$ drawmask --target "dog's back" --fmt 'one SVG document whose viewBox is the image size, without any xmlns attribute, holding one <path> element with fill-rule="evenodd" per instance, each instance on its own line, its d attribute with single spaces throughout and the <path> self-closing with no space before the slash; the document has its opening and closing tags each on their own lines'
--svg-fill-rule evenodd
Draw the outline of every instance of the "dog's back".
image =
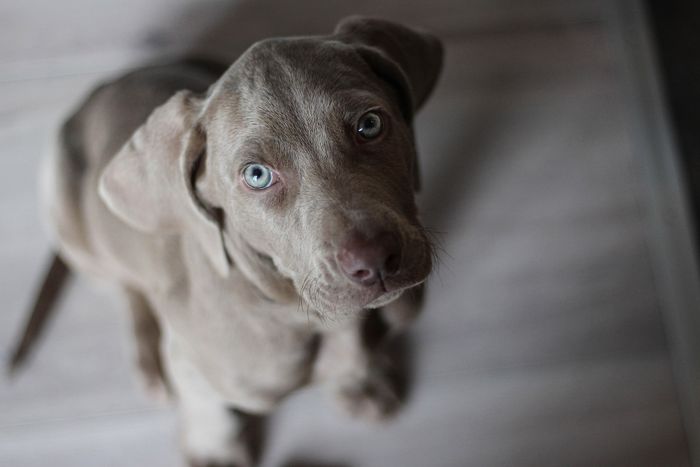
<svg viewBox="0 0 700 467">
<path fill-rule="evenodd" d="M 186 89 L 196 92 L 203 92 L 225 71 L 225 67 L 212 62 L 200 60 L 185 60 L 174 63 L 141 68 L 101 85 L 86 98 L 60 129 L 56 149 L 45 163 L 42 179 L 42 201 L 60 253 L 72 266 L 99 277 L 105 274 L 103 267 L 110 268 L 109 276 L 120 275 L 114 268 L 124 267 L 132 272 L 134 264 L 123 264 L 140 261 L 137 253 L 130 259 L 128 250 L 115 245 L 105 245 L 103 241 L 130 242 L 131 237 L 141 235 L 113 215 L 106 207 L 97 192 L 99 176 L 106 165 L 139 126 L 144 123 L 153 110 L 179 90 Z M 110 231 L 113 235 L 101 235 L 97 229 Z"/>
<path fill-rule="evenodd" d="M 12 352 L 7 368 L 12 372 L 21 367 L 41 334 L 72 268 L 98 277 L 107 275 L 112 280 L 121 278 L 126 284 L 134 273 L 138 274 L 139 263 L 149 263 L 149 259 L 139 253 L 149 249 L 153 240 L 134 230 L 112 215 L 100 199 L 97 192 L 99 176 L 105 166 L 156 107 L 163 103 L 179 90 L 186 89 L 202 93 L 226 70 L 226 66 L 206 60 L 190 59 L 168 64 L 140 68 L 99 86 L 84 100 L 60 128 L 54 150 L 44 162 L 40 183 L 43 207 L 58 250 L 51 260 L 21 335 Z M 133 243 L 134 237 L 140 237 L 142 249 L 120 248 L 119 244 Z M 108 230 L 113 235 L 101 235 Z"/>
</svg>

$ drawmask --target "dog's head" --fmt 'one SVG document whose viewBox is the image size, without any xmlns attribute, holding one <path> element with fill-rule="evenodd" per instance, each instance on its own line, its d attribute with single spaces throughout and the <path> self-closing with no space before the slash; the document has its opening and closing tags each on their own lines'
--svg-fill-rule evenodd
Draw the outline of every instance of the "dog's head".
<svg viewBox="0 0 700 467">
<path fill-rule="evenodd" d="M 262 40 L 242 55 L 204 96 L 182 91 L 156 110 L 106 168 L 99 191 L 111 209 L 123 219 L 142 230 L 185 232 L 194 235 L 218 271 L 225 276 L 231 267 L 238 267 L 269 299 L 282 300 L 299 295 L 312 309 L 328 317 L 388 303 L 404 290 L 425 280 L 431 268 L 431 246 L 417 217 L 414 194 L 418 187 L 418 169 L 411 122 L 414 113 L 432 91 L 441 67 L 442 47 L 435 37 L 390 22 L 351 17 L 341 22 L 332 36 Z"/>
</svg>

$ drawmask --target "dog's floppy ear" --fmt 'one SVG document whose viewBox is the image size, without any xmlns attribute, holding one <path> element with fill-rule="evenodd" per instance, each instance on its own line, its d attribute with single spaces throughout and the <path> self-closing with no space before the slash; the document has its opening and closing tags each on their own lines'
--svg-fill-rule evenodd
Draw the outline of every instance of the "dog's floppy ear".
<svg viewBox="0 0 700 467">
<path fill-rule="evenodd" d="M 195 178 L 206 154 L 206 136 L 196 122 L 203 101 L 189 91 L 180 91 L 151 113 L 148 119 L 132 136 L 105 168 L 99 183 L 99 194 L 113 213 L 136 229 L 147 232 L 172 233 L 188 233 L 195 237 L 220 274 L 226 275 L 229 267 L 229 259 L 223 243 L 220 219 L 200 201 L 195 190 Z"/>
<path fill-rule="evenodd" d="M 336 27 L 335 34 L 340 41 L 356 46 L 360 54 L 378 76 L 388 82 L 398 90 L 402 113 L 410 124 L 415 113 L 427 99 L 436 83 L 442 67 L 443 55 L 443 48 L 439 39 L 431 34 L 388 21 L 357 16 L 344 18 Z M 415 188 L 419 187 L 417 160 L 414 168 Z"/>
<path fill-rule="evenodd" d="M 431 34 L 385 20 L 355 16 L 342 19 L 334 31 L 341 41 L 358 46 L 361 54 L 379 76 L 397 86 L 402 94 L 404 110 L 413 113 L 420 108 L 429 95 L 437 81 L 442 67 L 443 48 L 439 39 Z"/>
</svg>

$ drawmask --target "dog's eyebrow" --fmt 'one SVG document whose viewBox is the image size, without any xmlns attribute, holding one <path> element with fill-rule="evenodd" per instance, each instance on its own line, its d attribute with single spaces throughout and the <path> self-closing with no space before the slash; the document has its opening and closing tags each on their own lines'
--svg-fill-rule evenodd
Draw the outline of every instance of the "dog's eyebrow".
<svg viewBox="0 0 700 467">
<path fill-rule="evenodd" d="M 236 171 L 245 165 L 253 162 L 264 163 L 278 169 L 295 168 L 304 163 L 299 156 L 303 153 L 308 154 L 311 158 L 320 157 L 328 161 L 327 155 L 340 149 L 336 146 L 346 140 L 345 131 L 351 130 L 360 116 L 370 110 L 380 108 L 391 114 L 394 107 L 390 101 L 390 97 L 380 88 L 367 84 L 365 89 L 352 88 L 338 89 L 330 93 L 325 90 L 311 96 L 309 88 L 304 89 L 297 96 L 297 102 L 284 102 L 289 106 L 286 119 L 279 119 L 279 112 L 271 110 L 273 101 L 261 106 L 259 102 L 250 106 L 247 120 L 241 127 L 243 141 L 236 149 L 237 156 Z"/>
<path fill-rule="evenodd" d="M 348 106 L 357 107 L 381 105 L 385 105 L 385 99 L 379 93 L 374 90 L 362 89 L 358 89 L 349 89 L 338 91 L 336 96 L 334 96 L 335 100 L 342 102 Z"/>
<path fill-rule="evenodd" d="M 283 168 L 295 164 L 290 155 L 293 151 L 291 145 L 285 144 L 283 138 L 266 137 L 264 138 L 256 137 L 245 142 L 236 150 L 239 154 L 238 167 L 240 168 L 250 163 L 264 163 L 275 168 Z"/>
<path fill-rule="evenodd" d="M 366 90 L 351 89 L 338 92 L 336 99 L 343 103 L 342 113 L 342 117 L 347 124 L 354 124 L 356 119 L 369 110 L 378 109 L 382 109 L 390 113 L 393 107 L 387 98 L 379 93 Z"/>
</svg>

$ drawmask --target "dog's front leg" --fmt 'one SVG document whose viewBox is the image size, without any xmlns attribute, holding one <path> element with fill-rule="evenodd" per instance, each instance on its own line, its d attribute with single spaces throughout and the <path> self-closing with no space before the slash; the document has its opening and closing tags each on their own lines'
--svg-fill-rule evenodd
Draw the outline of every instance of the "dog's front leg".
<svg viewBox="0 0 700 467">
<path fill-rule="evenodd" d="M 323 336 L 314 371 L 315 378 L 324 383 L 333 393 L 343 409 L 353 416 L 373 421 L 383 420 L 394 414 L 400 406 L 401 401 L 394 381 L 389 377 L 388 364 L 381 359 L 382 355 L 370 349 L 364 341 L 362 333 L 362 322 L 355 325 L 327 332 Z"/>
<path fill-rule="evenodd" d="M 158 321 L 146 297 L 140 292 L 128 287 L 124 288 L 130 313 L 135 342 L 137 368 L 147 390 L 155 398 L 159 400 L 166 400 L 170 394 L 170 389 L 164 373 L 160 348 L 161 344 L 161 333 Z"/>
<path fill-rule="evenodd" d="M 182 447 L 190 465 L 194 467 L 249 467 L 254 465 L 254 432 L 258 417 L 254 417 L 232 409 L 202 376 L 198 369 L 187 360 L 175 342 L 169 339 L 166 346 L 167 369 L 177 400 L 180 419 L 180 431 Z"/>
</svg>

